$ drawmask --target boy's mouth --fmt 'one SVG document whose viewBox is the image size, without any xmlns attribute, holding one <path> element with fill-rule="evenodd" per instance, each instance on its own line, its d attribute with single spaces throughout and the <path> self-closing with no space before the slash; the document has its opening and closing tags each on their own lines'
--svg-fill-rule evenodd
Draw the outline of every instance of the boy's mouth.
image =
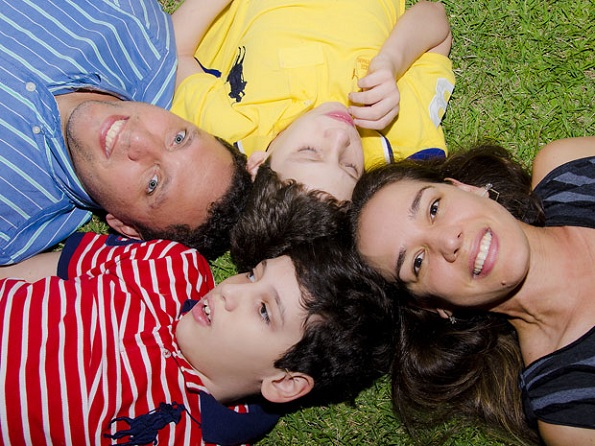
<svg viewBox="0 0 595 446">
<path fill-rule="evenodd" d="M 211 310 L 209 304 L 208 299 L 203 299 L 202 304 L 202 309 L 210 323 L 211 321 L 211 316 L 210 318 Z"/>
</svg>

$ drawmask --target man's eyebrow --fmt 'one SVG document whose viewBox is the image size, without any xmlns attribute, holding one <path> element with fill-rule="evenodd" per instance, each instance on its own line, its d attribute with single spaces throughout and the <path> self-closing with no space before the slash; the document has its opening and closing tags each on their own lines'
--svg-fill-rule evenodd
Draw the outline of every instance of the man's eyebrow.
<svg viewBox="0 0 595 446">
<path fill-rule="evenodd" d="M 425 191 L 433 187 L 432 185 L 428 185 L 419 189 L 414 198 L 409 209 L 408 214 L 410 220 L 415 220 L 418 212 L 421 200 Z M 405 248 L 401 248 L 397 260 L 395 270 L 395 275 L 398 281 L 400 279 L 401 270 L 405 259 L 406 252 Z"/>
</svg>

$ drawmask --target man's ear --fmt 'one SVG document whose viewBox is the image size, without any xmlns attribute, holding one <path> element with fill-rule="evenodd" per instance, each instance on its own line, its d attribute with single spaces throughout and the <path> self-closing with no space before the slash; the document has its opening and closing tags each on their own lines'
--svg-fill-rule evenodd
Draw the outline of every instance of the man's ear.
<svg viewBox="0 0 595 446">
<path fill-rule="evenodd" d="M 113 229 L 119 233 L 130 238 L 138 239 L 142 239 L 140 233 L 134 228 L 125 224 L 120 220 L 115 217 L 111 214 L 106 214 L 106 220 L 107 224 Z"/>
<path fill-rule="evenodd" d="M 306 374 L 297 372 L 279 371 L 279 373 L 264 379 L 261 385 L 261 392 L 264 398 L 273 403 L 286 403 L 297 399 L 309 393 L 312 389 L 314 385 L 314 379 L 310 376 Z"/>
<path fill-rule="evenodd" d="M 487 192 L 485 187 L 479 187 L 467 184 L 455 179 L 451 178 L 445 178 L 445 180 L 456 187 L 468 192 L 476 194 L 480 196 L 490 196 Z"/>
<path fill-rule="evenodd" d="M 266 151 L 255 151 L 248 157 L 247 164 L 247 171 L 251 174 L 252 180 L 254 180 L 260 166 L 267 159 L 269 155 Z"/>
</svg>

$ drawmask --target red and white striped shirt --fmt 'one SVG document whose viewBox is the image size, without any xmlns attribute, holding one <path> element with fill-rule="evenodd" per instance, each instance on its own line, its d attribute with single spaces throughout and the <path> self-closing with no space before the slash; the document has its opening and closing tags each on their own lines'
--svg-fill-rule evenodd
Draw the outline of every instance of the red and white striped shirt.
<svg viewBox="0 0 595 446">
<path fill-rule="evenodd" d="M 80 445 L 153 443 L 177 445 L 204 445 L 201 432 L 200 391 L 206 391 L 198 375 L 181 354 L 175 340 L 175 326 L 188 299 L 197 300 L 215 286 L 207 261 L 195 251 L 177 243 L 166 241 L 139 243 L 120 238 L 87 233 L 78 235 L 67 243 L 60 261 L 60 271 L 67 271 L 67 279 L 52 277 L 32 283 L 11 279 L 0 280 L 0 444 L 13 445 L 73 444 Z M 144 427 L 117 440 L 105 436 L 132 428 L 133 419 L 156 410 L 158 423 L 151 428 Z M 159 407 L 163 402 L 179 416 L 179 422 L 170 422 Z M 245 412 L 248 406 L 235 406 L 234 411 Z"/>
</svg>

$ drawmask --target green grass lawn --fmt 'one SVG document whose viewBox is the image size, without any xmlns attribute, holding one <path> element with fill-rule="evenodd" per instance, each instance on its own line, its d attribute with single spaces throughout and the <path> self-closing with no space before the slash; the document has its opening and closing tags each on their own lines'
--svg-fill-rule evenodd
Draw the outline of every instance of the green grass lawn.
<svg viewBox="0 0 595 446">
<path fill-rule="evenodd" d="M 457 79 L 457 84 L 443 123 L 447 141 L 451 151 L 464 147 L 478 138 L 493 138 L 529 165 L 536 152 L 546 143 L 561 138 L 595 134 L 595 4 L 590 0 L 443 0 L 450 18 L 454 41 L 451 54 Z M 391 412 L 388 380 L 384 379 L 358 397 L 354 406 L 343 405 L 305 410 L 285 417 L 260 445 L 391 445 L 438 444 L 440 438 L 447 437 L 443 444 L 452 446 L 475 445 L 489 446 L 513 444 L 496 438 L 478 427 L 471 427 L 455 422 L 427 433 L 415 442 L 408 436 Z M 219 281 L 233 273 L 234 267 L 225 255 L 212 265 Z M 161 0 L 169 12 L 175 7 L 177 0 Z"/>
</svg>

